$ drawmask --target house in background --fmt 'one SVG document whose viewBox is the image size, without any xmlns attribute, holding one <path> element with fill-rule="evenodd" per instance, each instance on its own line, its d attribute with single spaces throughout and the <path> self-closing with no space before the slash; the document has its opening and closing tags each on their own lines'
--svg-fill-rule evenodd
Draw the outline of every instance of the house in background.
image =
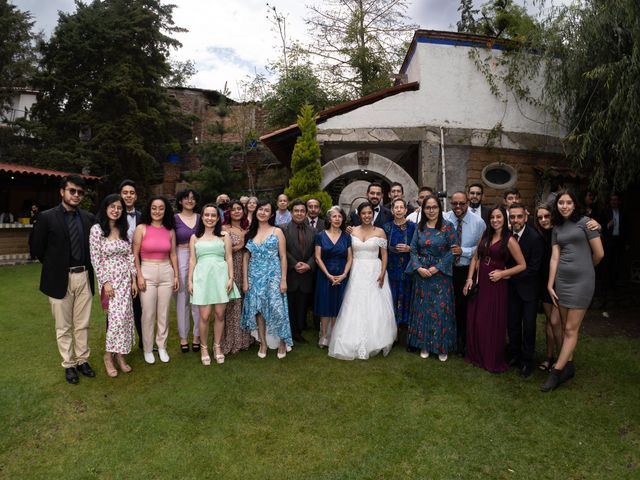
<svg viewBox="0 0 640 480">
<path fill-rule="evenodd" d="M 544 193 L 546 176 L 566 170 L 561 141 L 563 131 L 548 115 L 504 90 L 498 98 L 472 58 L 477 55 L 481 62 L 490 55 L 500 55 L 509 43 L 484 36 L 427 30 L 417 30 L 400 71 L 401 80 L 394 86 L 320 112 L 317 119 L 317 138 L 321 146 L 322 185 L 345 210 L 353 209 L 364 197 L 367 183 L 376 179 L 387 187 L 394 180 L 404 185 L 406 199 L 415 203 L 419 186 L 427 185 L 451 193 L 473 182 L 481 182 L 485 188 L 485 204 L 498 203 L 505 189 L 514 186 L 520 189 L 524 202 L 531 207 Z M 261 139 L 285 165 L 289 164 L 295 140 L 299 132 L 296 124 L 265 135 Z M 530 86 L 533 95 L 541 89 L 534 78 Z M 496 70 L 502 67 L 489 60 L 487 68 Z"/>
</svg>

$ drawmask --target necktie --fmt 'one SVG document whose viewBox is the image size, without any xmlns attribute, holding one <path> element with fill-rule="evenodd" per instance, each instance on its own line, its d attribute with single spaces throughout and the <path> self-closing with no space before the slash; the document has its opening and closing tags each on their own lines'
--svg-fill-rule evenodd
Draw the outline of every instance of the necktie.
<svg viewBox="0 0 640 480">
<path fill-rule="evenodd" d="M 514 231 L 513 236 L 515 239 L 515 240 L 519 242 L 519 233 L 515 233 Z"/>
<path fill-rule="evenodd" d="M 458 244 L 461 248 L 462 240 L 462 220 L 463 219 L 459 218 L 457 220 L 457 224 L 456 231 L 458 238 Z M 461 258 L 461 254 L 456 259 L 454 263 L 459 264 Z"/>
<path fill-rule="evenodd" d="M 297 225 L 298 231 L 298 240 L 301 252 L 302 254 L 304 251 L 304 229 L 303 224 L 299 224 Z"/>
<path fill-rule="evenodd" d="M 310 219 L 309 222 L 310 222 L 310 226 L 313 228 L 315 228 L 316 223 L 316 219 Z"/>
<path fill-rule="evenodd" d="M 69 212 L 66 214 L 70 216 L 70 221 L 68 225 L 69 229 L 70 246 L 71 254 L 73 260 L 78 261 L 82 261 L 82 249 L 80 241 L 80 231 L 78 223 L 78 216 L 76 212 Z"/>
</svg>

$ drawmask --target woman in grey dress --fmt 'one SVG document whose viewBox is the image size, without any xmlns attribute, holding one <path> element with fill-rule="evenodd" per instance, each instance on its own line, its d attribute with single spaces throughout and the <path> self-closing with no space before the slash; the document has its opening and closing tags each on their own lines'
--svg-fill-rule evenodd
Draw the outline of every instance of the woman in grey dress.
<svg viewBox="0 0 640 480">
<path fill-rule="evenodd" d="M 549 271 L 548 290 L 554 305 L 558 306 L 563 324 L 564 333 L 562 346 L 555 367 L 551 369 L 547 380 L 540 389 L 546 392 L 554 389 L 562 383 L 574 376 L 573 355 L 577 342 L 579 329 L 593 295 L 595 284 L 595 266 L 602 260 L 604 253 L 599 233 L 586 227 L 588 218 L 581 215 L 577 206 L 576 196 L 571 192 L 565 190 L 558 193 L 554 204 L 553 221 L 555 226 L 552 235 L 552 250 Z"/>
</svg>

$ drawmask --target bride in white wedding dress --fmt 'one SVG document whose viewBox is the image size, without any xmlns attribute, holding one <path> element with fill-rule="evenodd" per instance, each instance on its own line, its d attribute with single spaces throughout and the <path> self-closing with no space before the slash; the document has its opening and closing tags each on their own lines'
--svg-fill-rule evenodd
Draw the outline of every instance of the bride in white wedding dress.
<svg viewBox="0 0 640 480">
<path fill-rule="evenodd" d="M 344 360 L 365 359 L 377 355 L 381 350 L 385 357 L 391 349 L 396 338 L 397 330 L 394 313 L 392 296 L 386 271 L 387 255 L 387 241 L 383 229 L 373 226 L 374 214 L 372 206 L 368 201 L 358 207 L 358 212 L 362 225 L 352 229 L 353 263 L 343 300 L 329 344 L 329 356 Z"/>
</svg>

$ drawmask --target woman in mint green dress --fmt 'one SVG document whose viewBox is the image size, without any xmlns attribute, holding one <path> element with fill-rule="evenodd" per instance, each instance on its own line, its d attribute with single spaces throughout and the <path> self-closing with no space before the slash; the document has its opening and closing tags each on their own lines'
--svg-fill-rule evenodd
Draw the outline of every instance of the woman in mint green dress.
<svg viewBox="0 0 640 480">
<path fill-rule="evenodd" d="M 222 231 L 222 225 L 217 206 L 213 204 L 206 204 L 203 209 L 196 232 L 190 239 L 190 253 L 188 290 L 191 295 L 191 304 L 199 306 L 200 316 L 201 360 L 203 365 L 210 365 L 211 359 L 208 352 L 207 343 L 209 323 L 209 318 L 213 309 L 215 319 L 214 324 L 214 342 L 213 346 L 216 363 L 223 364 L 225 358 L 220 346 L 224 329 L 224 321 L 226 305 L 231 300 L 240 298 L 239 292 L 233 281 L 232 247 L 231 240 L 227 232 Z"/>
</svg>

